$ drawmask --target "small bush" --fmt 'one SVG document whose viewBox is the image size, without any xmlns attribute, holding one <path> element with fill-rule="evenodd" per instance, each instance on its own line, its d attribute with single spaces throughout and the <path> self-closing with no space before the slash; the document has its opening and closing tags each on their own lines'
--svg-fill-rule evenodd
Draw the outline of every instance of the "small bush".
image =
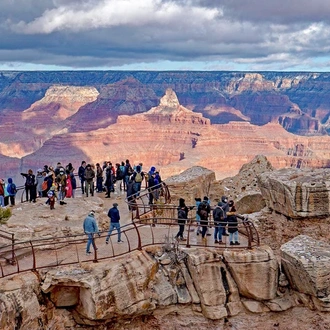
<svg viewBox="0 0 330 330">
<path fill-rule="evenodd" d="M 0 224 L 6 223 L 11 216 L 12 214 L 12 212 L 10 208 L 0 208 Z"/>
</svg>

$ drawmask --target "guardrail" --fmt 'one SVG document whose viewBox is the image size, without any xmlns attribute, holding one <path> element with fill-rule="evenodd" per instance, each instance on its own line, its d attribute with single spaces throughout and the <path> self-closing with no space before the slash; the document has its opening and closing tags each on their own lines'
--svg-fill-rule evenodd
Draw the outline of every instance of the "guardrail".
<svg viewBox="0 0 330 330">
<path fill-rule="evenodd" d="M 92 245 L 94 249 L 92 257 L 86 254 L 87 235 L 82 234 L 58 237 L 43 238 L 26 241 L 15 241 L 13 233 L 11 239 L 11 243 L 0 247 L 0 278 L 17 273 L 46 268 L 90 262 L 96 262 L 126 254 L 153 245 L 163 245 L 172 238 L 173 242 L 179 228 L 177 216 L 177 206 L 165 204 L 170 201 L 170 193 L 165 183 L 161 183 L 153 190 L 142 191 L 127 202 L 132 209 L 132 223 L 121 227 L 121 233 L 124 243 L 118 244 L 116 231 L 111 234 L 109 244 L 104 243 L 108 232 L 100 232 L 100 236 L 94 236 Z M 213 237 L 207 237 L 203 241 L 201 235 L 197 236 L 196 232 L 197 226 L 194 216 L 196 210 L 192 210 L 185 226 L 187 239 L 178 241 L 181 246 L 190 247 L 209 247 L 222 250 L 228 248 L 233 249 L 252 248 L 260 244 L 258 232 L 251 221 L 247 220 L 238 222 L 238 229 L 241 235 L 241 246 L 230 245 L 228 239 L 222 244 L 214 243 Z M 153 193 L 158 189 L 157 201 L 149 205 L 147 198 L 149 193 Z M 214 225 L 211 219 L 207 227 L 211 229 Z M 8 234 L 3 232 L 4 236 Z"/>
</svg>

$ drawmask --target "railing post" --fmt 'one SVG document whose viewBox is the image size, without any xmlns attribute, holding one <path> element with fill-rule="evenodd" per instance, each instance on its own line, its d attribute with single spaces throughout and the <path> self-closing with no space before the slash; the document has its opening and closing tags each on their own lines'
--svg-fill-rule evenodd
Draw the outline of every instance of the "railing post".
<svg viewBox="0 0 330 330">
<path fill-rule="evenodd" d="M 15 257 L 14 248 L 15 240 L 14 238 L 15 234 L 13 233 L 10 235 L 12 236 L 11 241 L 12 239 L 12 255 L 11 264 L 13 264 L 14 266 L 15 262 Z"/>
<path fill-rule="evenodd" d="M 138 239 L 138 250 L 142 250 L 142 248 L 141 237 L 137 226 L 134 220 L 133 223 L 133 224 L 136 230 Z"/>
<path fill-rule="evenodd" d="M 31 250 L 32 248 L 33 262 L 33 266 L 32 270 L 36 270 L 36 260 L 34 248 L 31 240 L 30 239 Z"/>
<path fill-rule="evenodd" d="M 92 244 L 94 251 L 94 258 L 93 262 L 96 263 L 98 262 L 97 255 L 97 248 L 95 242 L 95 234 L 92 233 L 91 236 L 92 240 Z"/>
</svg>

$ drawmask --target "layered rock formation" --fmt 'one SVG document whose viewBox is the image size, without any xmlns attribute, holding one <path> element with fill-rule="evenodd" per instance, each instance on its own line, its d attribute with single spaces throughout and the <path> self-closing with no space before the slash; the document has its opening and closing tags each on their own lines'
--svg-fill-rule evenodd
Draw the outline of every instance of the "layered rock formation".
<svg viewBox="0 0 330 330">
<path fill-rule="evenodd" d="M 327 73 L 316 73 L 256 72 L 252 73 L 244 72 L 148 72 L 108 71 L 82 72 L 0 72 L 0 109 L 20 111 L 30 107 L 34 102 L 41 99 L 48 88 L 56 84 L 71 86 L 89 86 L 97 88 L 101 96 L 92 104 L 81 109 L 70 126 L 74 131 L 81 131 L 78 122 L 83 125 L 86 118 L 90 120 L 91 127 L 106 127 L 101 124 L 96 125 L 100 118 L 90 118 L 89 113 L 99 113 L 106 124 L 112 122 L 118 114 L 131 114 L 145 111 L 156 105 L 167 88 L 172 88 L 177 92 L 180 100 L 184 106 L 197 112 L 201 112 L 214 123 L 227 123 L 232 120 L 249 121 L 254 124 L 261 125 L 279 120 L 289 131 L 301 134 L 323 134 L 328 128 L 329 107 L 328 92 L 328 84 L 329 78 Z M 298 114 L 293 121 L 289 115 L 292 109 L 296 109 Z M 306 115 L 310 118 L 306 121 Z"/>
<path fill-rule="evenodd" d="M 260 174 L 258 178 L 258 184 L 269 208 L 290 218 L 325 217 L 330 215 L 329 196 L 329 191 L 330 173 L 329 169 L 301 170 L 303 169 L 284 169 Z"/>
<path fill-rule="evenodd" d="M 311 303 L 315 305 L 318 310 L 330 312 L 330 295 L 329 276 L 330 272 L 329 265 L 329 244 L 315 240 L 308 236 L 300 235 L 282 246 L 281 249 L 282 263 L 283 269 L 293 289 L 304 295 L 306 300 L 311 299 Z"/>
</svg>

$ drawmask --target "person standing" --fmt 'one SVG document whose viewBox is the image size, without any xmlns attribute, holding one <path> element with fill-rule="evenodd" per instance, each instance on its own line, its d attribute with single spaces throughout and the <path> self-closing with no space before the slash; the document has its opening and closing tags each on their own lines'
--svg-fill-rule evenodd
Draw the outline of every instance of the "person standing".
<svg viewBox="0 0 330 330">
<path fill-rule="evenodd" d="M 94 239 L 94 234 L 96 234 L 97 233 L 100 237 L 100 233 L 95 218 L 95 211 L 91 210 L 85 219 L 83 224 L 83 228 L 84 232 L 88 237 L 86 248 L 86 255 L 90 255 L 91 254 L 90 249 L 90 247 L 92 244 L 95 252 L 97 249 Z"/>
<path fill-rule="evenodd" d="M 137 165 L 135 170 L 132 176 L 132 180 L 134 181 L 134 189 L 136 193 L 136 194 L 138 197 L 141 190 L 141 186 L 142 182 L 144 179 L 144 174 L 141 169 L 141 166 L 139 165 Z"/>
<path fill-rule="evenodd" d="M 94 184 L 95 172 L 90 164 L 88 164 L 84 172 L 84 176 L 86 183 L 86 188 L 85 186 L 86 193 L 86 197 L 88 197 L 88 193 L 90 192 L 92 197 L 94 194 Z"/>
<path fill-rule="evenodd" d="M 15 204 L 15 198 L 17 191 L 16 185 L 13 182 L 12 178 L 8 178 L 8 180 L 7 191 L 9 196 L 10 202 L 11 205 L 9 206 L 14 206 Z"/>
<path fill-rule="evenodd" d="M 120 218 L 120 214 L 118 209 L 118 205 L 117 203 L 113 203 L 113 207 L 109 209 L 108 214 L 109 219 L 110 217 L 110 227 L 108 233 L 106 237 L 106 244 L 110 243 L 109 242 L 109 239 L 112 232 L 115 228 L 117 230 L 118 236 L 117 242 L 119 243 L 123 243 L 122 239 L 121 241 L 121 237 L 120 222 L 119 224 Z"/>
<path fill-rule="evenodd" d="M 119 163 L 116 163 L 116 190 L 117 198 L 119 198 L 121 194 L 121 185 L 124 177 L 124 173 L 122 171 L 121 167 Z"/>
<path fill-rule="evenodd" d="M 224 212 L 221 206 L 222 204 L 220 201 L 214 209 L 213 211 L 214 229 L 215 227 L 214 236 L 214 243 L 219 243 L 219 244 L 223 243 L 222 240 L 223 227 L 226 223 L 224 221 Z"/>
<path fill-rule="evenodd" d="M 96 192 L 100 193 L 103 192 L 103 170 L 98 162 L 97 164 L 96 162 Z"/>
<path fill-rule="evenodd" d="M 84 194 L 85 190 L 85 176 L 86 162 L 84 161 L 82 161 L 81 165 L 78 170 L 78 174 L 81 184 L 82 194 Z"/>
<path fill-rule="evenodd" d="M 26 178 L 25 186 L 26 196 L 26 200 L 30 202 L 36 202 L 36 187 L 35 176 L 33 173 L 32 169 L 30 169 L 29 168 L 28 173 L 19 173 Z"/>
</svg>

